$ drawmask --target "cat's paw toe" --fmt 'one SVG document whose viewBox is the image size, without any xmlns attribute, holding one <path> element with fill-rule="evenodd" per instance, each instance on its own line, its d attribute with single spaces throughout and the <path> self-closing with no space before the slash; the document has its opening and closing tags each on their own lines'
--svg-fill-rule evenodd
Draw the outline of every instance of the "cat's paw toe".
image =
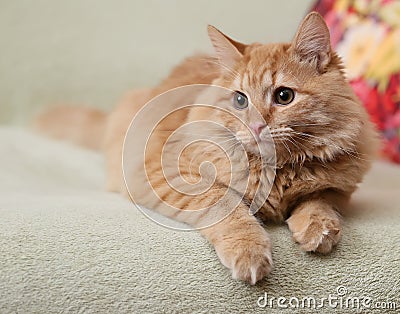
<svg viewBox="0 0 400 314">
<path fill-rule="evenodd" d="M 339 223 L 335 221 L 311 221 L 306 227 L 300 230 L 293 232 L 293 236 L 294 240 L 298 243 L 303 250 L 309 252 L 309 251 L 316 252 L 324 254 L 331 252 L 333 248 L 339 241 L 341 236 L 341 232 Z"/>
<path fill-rule="evenodd" d="M 270 253 L 265 253 L 261 255 L 253 254 L 241 255 L 240 257 L 239 255 L 232 268 L 232 278 L 245 281 L 253 285 L 257 282 L 262 279 L 269 274 L 272 268 L 272 259 Z"/>
<path fill-rule="evenodd" d="M 245 281 L 253 285 L 260 280 L 269 274 L 272 268 L 272 257 L 269 242 L 264 245 L 250 245 L 252 244 L 237 245 L 227 248 L 224 250 L 216 250 L 223 264 L 230 269 L 231 269 L 233 278 Z"/>
</svg>

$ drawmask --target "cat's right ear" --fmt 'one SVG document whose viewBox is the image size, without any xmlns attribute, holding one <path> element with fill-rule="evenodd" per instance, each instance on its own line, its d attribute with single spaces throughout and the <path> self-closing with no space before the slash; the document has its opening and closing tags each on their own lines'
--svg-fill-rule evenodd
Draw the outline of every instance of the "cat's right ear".
<svg viewBox="0 0 400 314">
<path fill-rule="evenodd" d="M 228 70 L 232 70 L 237 62 L 242 58 L 246 47 L 246 45 L 238 42 L 230 38 L 224 34 L 216 28 L 214 26 L 208 25 L 208 34 L 211 41 L 215 50 L 217 57 L 220 63 L 224 68 Z"/>
<path fill-rule="evenodd" d="M 296 53 L 302 61 L 307 61 L 315 65 L 320 74 L 324 72 L 331 59 L 331 55 L 332 51 L 330 41 L 330 36 L 328 27 L 321 15 L 316 12 L 311 12 L 305 17 L 298 30 L 292 44 Z"/>
</svg>

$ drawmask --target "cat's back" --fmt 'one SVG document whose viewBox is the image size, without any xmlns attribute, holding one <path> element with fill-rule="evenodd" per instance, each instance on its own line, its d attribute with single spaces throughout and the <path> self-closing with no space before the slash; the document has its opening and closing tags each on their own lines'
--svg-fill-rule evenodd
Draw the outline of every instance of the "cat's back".
<svg viewBox="0 0 400 314">
<path fill-rule="evenodd" d="M 220 74 L 220 70 L 217 61 L 215 57 L 205 54 L 197 54 L 184 59 L 183 61 L 173 68 L 168 77 L 163 80 L 159 86 L 155 88 L 155 93 L 158 94 L 162 93 L 170 89 L 182 86 L 196 84 L 211 84 L 213 80 L 217 78 Z"/>
</svg>

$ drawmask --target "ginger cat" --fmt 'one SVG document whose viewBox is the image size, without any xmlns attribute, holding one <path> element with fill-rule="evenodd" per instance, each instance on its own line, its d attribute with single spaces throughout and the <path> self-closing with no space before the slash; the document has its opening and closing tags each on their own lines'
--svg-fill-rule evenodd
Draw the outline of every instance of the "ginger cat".
<svg viewBox="0 0 400 314">
<path fill-rule="evenodd" d="M 376 148 L 376 134 L 363 107 L 356 98 L 345 77 L 341 60 L 331 48 L 328 28 L 319 13 L 310 13 L 303 21 L 291 43 L 263 44 L 256 43 L 247 45 L 235 41 L 209 25 L 209 35 L 215 50 L 216 56 L 198 55 L 186 59 L 157 87 L 130 92 L 110 115 L 88 108 L 57 107 L 38 118 L 37 128 L 57 138 L 70 139 L 79 144 L 104 151 L 107 163 L 108 190 L 127 193 L 122 174 L 122 154 L 124 158 L 125 180 L 132 198 L 140 204 L 198 228 L 214 247 L 222 263 L 231 270 L 233 277 L 254 284 L 270 273 L 272 265 L 271 243 L 262 221 L 287 222 L 295 240 L 303 250 L 324 253 L 329 253 L 341 238 L 341 215 L 347 202 L 368 169 Z M 152 133 L 144 154 L 143 147 L 131 144 L 139 134 L 128 134 L 123 152 L 124 139 L 132 119 L 149 100 L 174 88 L 191 84 L 211 84 L 225 88 L 226 92 L 213 98 L 214 103 L 222 104 L 222 112 L 208 107 L 186 108 L 163 120 Z M 169 137 L 186 122 L 216 121 L 230 130 L 231 134 L 200 127 L 194 123 L 165 149 Z M 183 150 L 181 143 L 199 133 L 210 138 L 221 138 L 220 143 L 229 143 L 222 154 L 219 148 L 202 142 Z M 170 178 L 165 178 L 162 160 L 163 149 L 167 155 L 177 151 L 180 146 L 181 152 L 178 164 L 180 173 L 169 172 Z M 202 178 L 211 184 L 208 189 L 184 192 L 182 188 L 183 184 L 200 182 Z M 241 195 L 229 179 L 232 174 L 241 176 L 238 182 L 247 182 Z M 186 102 L 194 102 L 204 91 L 205 87 L 184 96 Z M 262 163 L 272 156 L 275 160 L 272 168 Z M 204 168 L 203 161 L 211 161 L 216 169 Z M 230 117 L 231 112 L 245 123 L 245 127 Z M 249 215 L 249 207 L 257 202 L 257 209 Z M 171 179 L 178 184 L 178 190 L 169 185 Z M 227 154 L 231 161 L 230 167 L 226 159 Z M 185 179 L 180 183 L 178 174 Z M 269 149 L 274 145 L 274 153 Z"/>
</svg>

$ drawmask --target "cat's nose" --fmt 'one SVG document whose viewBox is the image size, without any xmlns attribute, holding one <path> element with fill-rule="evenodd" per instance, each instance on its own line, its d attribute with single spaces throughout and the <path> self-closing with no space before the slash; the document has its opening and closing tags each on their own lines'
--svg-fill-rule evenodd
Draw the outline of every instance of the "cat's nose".
<svg viewBox="0 0 400 314">
<path fill-rule="evenodd" d="M 259 136 L 262 131 L 266 126 L 266 124 L 261 122 L 258 122 L 254 123 L 250 123 L 250 127 L 254 132 L 256 136 Z"/>
</svg>

